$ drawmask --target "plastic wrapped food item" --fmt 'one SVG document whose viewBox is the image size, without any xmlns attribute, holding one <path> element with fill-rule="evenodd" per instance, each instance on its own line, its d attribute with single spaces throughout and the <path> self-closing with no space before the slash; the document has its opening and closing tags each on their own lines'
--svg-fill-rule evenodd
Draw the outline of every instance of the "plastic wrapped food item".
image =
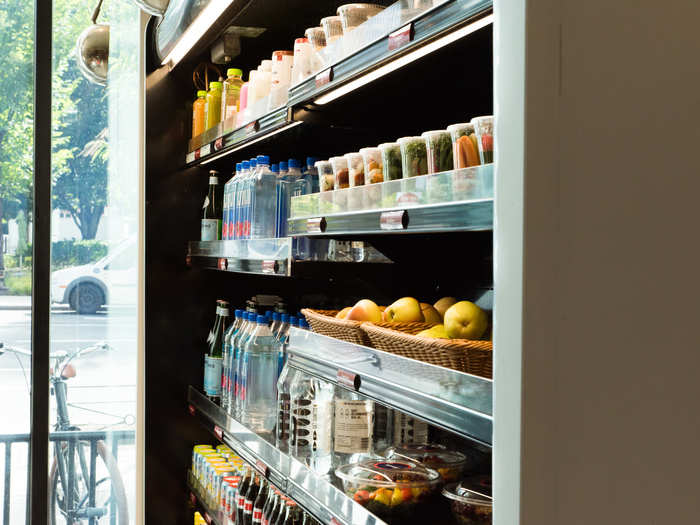
<svg viewBox="0 0 700 525">
<path fill-rule="evenodd" d="M 478 151 L 478 146 L 473 124 L 467 123 L 460 123 L 448 126 L 447 129 L 451 136 L 453 153 L 453 164 L 455 169 L 464 168 L 479 165 L 481 164 Z"/>
<path fill-rule="evenodd" d="M 481 164 L 493 163 L 494 140 L 493 142 L 494 122 L 493 116 L 482 116 L 480 117 L 476 117 L 471 120 L 476 136 Z"/>
<path fill-rule="evenodd" d="M 401 152 L 403 178 L 409 178 L 427 174 L 427 151 L 425 143 L 422 137 L 403 137 L 398 139 Z"/>
<path fill-rule="evenodd" d="M 359 463 L 344 465 L 335 470 L 336 474 L 342 481 L 345 493 L 380 518 L 390 524 L 411 523 L 425 522 L 430 524 L 429 518 L 440 480 L 439 474 L 435 471 L 409 461 L 372 460 Z"/>
<path fill-rule="evenodd" d="M 460 525 L 492 525 L 492 501 L 491 478 L 487 476 L 479 476 L 465 480 L 460 483 L 455 483 L 448 485 L 443 489 L 442 494 L 450 500 L 451 508 L 454 517 Z"/>
<path fill-rule="evenodd" d="M 365 184 L 364 165 L 362 154 L 356 152 L 345 154 L 344 157 L 347 159 L 349 172 L 349 187 L 361 186 Z"/>
<path fill-rule="evenodd" d="M 305 36 L 309 41 L 315 50 L 319 50 L 326 46 L 326 35 L 323 28 L 319 26 L 319 27 L 306 28 L 305 32 Z"/>
<path fill-rule="evenodd" d="M 467 460 L 465 455 L 455 451 L 448 450 L 445 446 L 438 444 L 419 444 L 403 443 L 386 450 L 385 455 L 387 459 L 398 460 L 409 459 L 421 464 L 426 467 L 436 470 L 440 474 L 443 481 L 447 483 L 457 481 L 462 476 Z"/>
<path fill-rule="evenodd" d="M 342 156 L 337 157 L 332 157 L 328 160 L 331 163 L 335 180 L 334 189 L 344 189 L 349 187 L 349 173 L 347 159 Z"/>
<path fill-rule="evenodd" d="M 389 143 L 384 143 L 377 146 L 380 150 L 382 159 L 383 175 L 385 181 L 397 180 L 403 178 L 403 172 L 400 146 L 398 142 L 393 142 Z"/>
<path fill-rule="evenodd" d="M 380 147 L 367 147 L 359 150 L 359 152 L 362 156 L 364 167 L 365 180 L 366 184 L 372 184 L 384 182 L 382 155 Z"/>
<path fill-rule="evenodd" d="M 426 145 L 428 173 L 436 173 L 453 170 L 453 158 L 451 134 L 445 130 L 437 130 L 435 131 L 429 131 L 422 133 Z"/>
<path fill-rule="evenodd" d="M 330 161 L 326 160 L 318 161 L 314 165 L 318 171 L 320 192 L 330 191 L 334 190 L 335 178 L 332 165 Z"/>
<path fill-rule="evenodd" d="M 384 6 L 373 4 L 354 3 L 340 6 L 337 10 L 337 14 L 340 16 L 344 33 L 350 31 L 381 11 L 386 8 Z"/>
<path fill-rule="evenodd" d="M 321 25 L 325 34 L 326 44 L 328 46 L 343 36 L 343 28 L 342 21 L 340 16 L 329 16 L 321 19 Z"/>
</svg>

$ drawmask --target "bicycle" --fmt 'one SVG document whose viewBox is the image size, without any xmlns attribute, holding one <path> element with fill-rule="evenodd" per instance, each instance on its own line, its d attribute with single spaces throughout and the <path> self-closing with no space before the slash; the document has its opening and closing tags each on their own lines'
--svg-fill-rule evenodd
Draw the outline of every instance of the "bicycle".
<svg viewBox="0 0 700 525">
<path fill-rule="evenodd" d="M 90 525 L 98 524 L 102 518 L 110 518 L 110 522 L 119 525 L 129 525 L 126 493 L 116 460 L 102 439 L 91 438 L 88 442 L 85 432 L 80 432 L 80 428 L 71 425 L 68 412 L 67 391 L 67 381 L 76 375 L 76 369 L 71 363 L 73 359 L 101 350 L 110 350 L 110 346 L 105 343 L 98 343 L 71 353 L 57 352 L 49 357 L 54 360 L 50 373 L 51 395 L 56 397 L 57 420 L 54 426 L 54 436 L 49 438 L 54 441 L 53 459 L 49 475 L 49 525 L 58 525 L 57 517 L 62 515 L 67 525 L 82 525 L 86 519 Z M 31 352 L 17 348 L 7 347 L 0 343 L 0 356 L 6 351 L 31 357 Z M 90 463 L 86 458 L 86 449 L 90 454 Z M 117 516 L 110 512 L 113 508 Z"/>
</svg>

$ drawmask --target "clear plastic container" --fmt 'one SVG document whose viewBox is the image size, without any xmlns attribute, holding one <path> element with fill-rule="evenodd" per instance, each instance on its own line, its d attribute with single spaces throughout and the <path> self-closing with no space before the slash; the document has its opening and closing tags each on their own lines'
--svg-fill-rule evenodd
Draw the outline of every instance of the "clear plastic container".
<svg viewBox="0 0 700 525">
<path fill-rule="evenodd" d="M 363 157 L 359 152 L 354 152 L 343 155 L 347 160 L 349 172 L 349 186 L 352 187 L 361 186 L 365 184 L 364 166 Z"/>
<path fill-rule="evenodd" d="M 325 160 L 315 162 L 315 167 L 318 171 L 320 192 L 330 191 L 334 190 L 335 181 L 335 177 L 332 166 L 331 161 Z"/>
<path fill-rule="evenodd" d="M 413 523 L 431 523 L 430 516 L 439 487 L 440 477 L 437 472 L 410 461 L 369 460 L 359 463 L 344 465 L 336 469 L 335 474 L 342 480 L 344 492 L 355 501 L 380 518 L 390 524 Z"/>
<path fill-rule="evenodd" d="M 437 130 L 435 131 L 428 131 L 421 134 L 425 141 L 427 153 L 427 165 L 429 174 L 453 170 L 453 158 L 451 134 L 445 130 Z"/>
<path fill-rule="evenodd" d="M 291 79 L 291 84 L 294 85 L 311 75 L 313 70 L 313 49 L 308 39 L 306 38 L 296 38 L 294 45 L 294 54 Z"/>
<path fill-rule="evenodd" d="M 460 525 L 492 525 L 492 501 L 491 478 L 487 476 L 479 476 L 465 480 L 460 483 L 454 483 L 446 486 L 442 491 L 443 496 L 449 499 L 453 516 Z"/>
<path fill-rule="evenodd" d="M 427 163 L 427 151 L 425 143 L 422 137 L 402 137 L 397 140 L 401 150 L 402 168 L 403 178 L 408 178 L 428 174 Z"/>
<path fill-rule="evenodd" d="M 342 21 L 340 16 L 329 16 L 321 19 L 321 25 L 325 34 L 326 44 L 328 46 L 343 36 L 343 28 Z"/>
<path fill-rule="evenodd" d="M 453 164 L 455 169 L 464 168 L 479 165 L 481 164 L 476 137 L 474 133 L 474 126 L 470 123 L 460 123 L 448 126 L 447 129 L 451 136 L 453 153 Z"/>
<path fill-rule="evenodd" d="M 403 177 L 402 159 L 400 146 L 398 142 L 382 143 L 378 147 L 381 153 L 383 176 L 384 180 L 388 181 L 400 179 Z"/>
<path fill-rule="evenodd" d="M 459 452 L 448 450 L 445 446 L 438 444 L 417 444 L 403 443 L 386 450 L 385 455 L 388 459 L 396 460 L 409 459 L 421 464 L 426 467 L 436 470 L 440 474 L 443 481 L 448 483 L 456 481 L 460 479 L 467 461 L 467 457 Z"/>
<path fill-rule="evenodd" d="M 354 3 L 352 4 L 346 4 L 339 7 L 338 6 L 337 13 L 340 16 L 344 33 L 350 31 L 386 8 L 384 6 L 373 4 Z"/>
<path fill-rule="evenodd" d="M 331 157 L 329 160 L 332 166 L 334 177 L 334 190 L 349 188 L 349 172 L 347 159 L 342 156 L 337 157 Z"/>
<path fill-rule="evenodd" d="M 494 140 L 493 142 L 494 122 L 493 116 L 482 116 L 480 117 L 476 117 L 471 120 L 471 124 L 474 126 L 479 152 L 480 160 L 482 164 L 493 163 Z"/>
<path fill-rule="evenodd" d="M 358 150 L 362 157 L 364 165 L 365 183 L 370 184 L 380 183 L 384 181 L 382 158 L 382 153 L 380 147 L 369 147 Z"/>
<path fill-rule="evenodd" d="M 317 27 L 307 28 L 305 31 L 305 36 L 310 42 L 314 49 L 319 50 L 326 46 L 326 36 L 323 27 Z"/>
</svg>

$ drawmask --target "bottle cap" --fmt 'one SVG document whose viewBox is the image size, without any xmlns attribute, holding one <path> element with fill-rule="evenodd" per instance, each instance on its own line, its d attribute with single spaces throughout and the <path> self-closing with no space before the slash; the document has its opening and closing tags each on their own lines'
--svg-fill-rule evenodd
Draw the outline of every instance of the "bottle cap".
<svg viewBox="0 0 700 525">
<path fill-rule="evenodd" d="M 304 319 L 300 319 L 299 322 L 299 327 L 304 329 L 308 329 L 309 327 L 309 326 L 308 322 Z"/>
<path fill-rule="evenodd" d="M 197 97 L 205 97 L 207 93 L 205 90 L 198 90 L 197 93 Z"/>
<path fill-rule="evenodd" d="M 273 321 L 279 321 L 280 319 L 280 314 L 277 312 L 273 312 L 272 317 Z"/>
<path fill-rule="evenodd" d="M 289 319 L 289 324 L 295 326 L 296 326 L 298 322 L 298 318 L 295 316 L 290 316 Z"/>
<path fill-rule="evenodd" d="M 272 318 L 272 311 L 268 310 L 265 313 L 265 317 L 269 319 L 268 320 Z"/>
<path fill-rule="evenodd" d="M 298 44 L 308 43 L 309 42 L 308 38 L 298 38 L 294 40 L 295 45 Z"/>
<path fill-rule="evenodd" d="M 249 161 L 244 161 L 241 163 L 243 171 L 244 170 L 248 170 L 250 168 L 250 164 Z"/>
<path fill-rule="evenodd" d="M 260 324 L 267 324 L 267 321 L 265 316 L 263 315 L 257 315 L 257 323 Z"/>
<path fill-rule="evenodd" d="M 296 159 L 289 159 L 288 162 L 288 166 L 291 168 L 300 168 L 301 166 L 300 162 Z"/>
<path fill-rule="evenodd" d="M 280 172 L 284 171 L 288 171 L 288 163 L 284 161 L 283 161 L 279 163 L 279 168 Z"/>
<path fill-rule="evenodd" d="M 241 172 L 243 167 L 242 164 L 243 163 L 236 163 L 235 167 L 235 171 L 237 172 Z"/>
<path fill-rule="evenodd" d="M 259 155 L 257 159 L 257 164 L 269 166 L 270 162 L 270 160 L 269 156 L 265 155 Z"/>
<path fill-rule="evenodd" d="M 240 69 L 236 68 L 229 68 L 227 71 L 227 77 L 236 76 L 242 77 L 244 72 Z"/>
<path fill-rule="evenodd" d="M 316 157 L 307 157 L 306 160 L 306 166 L 310 168 L 314 166 L 316 162 L 318 162 L 320 159 Z"/>
<path fill-rule="evenodd" d="M 281 320 L 284 324 L 285 323 L 289 322 L 289 315 L 285 313 L 284 312 L 281 316 Z"/>
<path fill-rule="evenodd" d="M 250 168 L 255 168 L 257 165 L 257 159 L 250 159 L 249 164 L 250 162 Z"/>
<path fill-rule="evenodd" d="M 209 180 L 209 185 L 218 185 L 218 177 L 215 175 L 210 175 Z"/>
<path fill-rule="evenodd" d="M 240 318 L 242 315 L 242 311 L 239 309 L 235 309 L 234 314 L 235 318 Z"/>
<path fill-rule="evenodd" d="M 212 81 L 214 82 L 210 82 L 209 87 L 210 85 L 210 90 L 214 89 L 218 89 L 221 90 L 223 86 L 222 87 L 222 82 L 216 81 Z"/>
<path fill-rule="evenodd" d="M 270 169 L 273 173 L 279 173 L 279 168 L 278 164 L 271 164 Z"/>
</svg>

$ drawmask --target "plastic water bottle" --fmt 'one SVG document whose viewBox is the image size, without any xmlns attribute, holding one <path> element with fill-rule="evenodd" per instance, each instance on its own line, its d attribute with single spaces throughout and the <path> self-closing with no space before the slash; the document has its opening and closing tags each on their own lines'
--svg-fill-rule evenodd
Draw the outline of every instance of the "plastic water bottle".
<svg viewBox="0 0 700 525">
<path fill-rule="evenodd" d="M 320 179 L 318 175 L 318 171 L 315 165 L 320 159 L 316 157 L 306 157 L 306 170 L 303 175 L 310 178 L 312 184 L 310 193 L 320 193 Z"/>
<path fill-rule="evenodd" d="M 235 169 L 235 174 L 233 178 L 230 182 L 228 216 L 228 239 L 236 239 L 236 200 L 238 183 L 242 177 L 242 163 L 237 163 Z"/>
<path fill-rule="evenodd" d="M 291 405 L 291 389 L 292 385 L 302 373 L 289 365 L 285 365 L 280 373 L 277 385 L 277 422 L 275 440 L 276 447 L 286 453 L 292 449 L 290 441 L 291 417 L 290 409 Z"/>
<path fill-rule="evenodd" d="M 279 328 L 281 318 L 281 314 L 279 312 L 273 311 L 272 316 L 272 323 L 270 327 L 274 337 Z"/>
<path fill-rule="evenodd" d="M 291 414 L 290 443 L 290 452 L 300 461 L 321 476 L 326 476 L 332 469 L 332 444 L 331 440 L 334 402 L 334 389 L 332 384 L 310 375 L 300 373 L 295 375 L 290 390 L 290 410 Z"/>
<path fill-rule="evenodd" d="M 251 430 L 259 434 L 271 433 L 275 426 L 276 420 L 277 384 L 279 372 L 277 366 L 278 345 L 268 327 L 265 316 L 259 315 L 257 319 L 257 325 L 245 346 L 243 357 L 242 375 L 243 379 L 243 390 L 241 410 L 241 422 Z"/>
<path fill-rule="evenodd" d="M 276 175 L 269 170 L 269 156 L 260 156 L 257 163 L 258 167 L 251 179 L 250 186 L 252 195 L 251 218 L 252 227 L 251 238 L 263 239 L 266 238 L 273 238 L 275 235 L 275 227 L 276 207 L 275 196 L 277 181 Z"/>
<path fill-rule="evenodd" d="M 234 239 L 240 239 L 242 234 L 243 218 L 242 209 L 244 197 L 245 183 L 250 170 L 249 161 L 242 161 L 241 166 L 240 177 L 236 184 L 234 200 Z"/>
<path fill-rule="evenodd" d="M 233 363 L 232 368 L 232 402 L 229 404 L 235 418 L 238 419 L 240 416 L 240 376 L 242 364 L 242 354 L 244 346 L 251 331 L 253 324 L 250 316 L 256 316 L 255 312 L 243 312 L 242 317 L 243 321 L 239 330 L 232 338 Z"/>
<path fill-rule="evenodd" d="M 369 400 L 358 394 L 336 385 L 334 394 L 333 465 L 340 465 L 362 461 L 373 457 L 374 401 Z"/>
<path fill-rule="evenodd" d="M 221 405 L 228 413 L 231 399 L 230 394 L 230 384 L 229 380 L 231 376 L 231 367 L 233 363 L 232 340 L 235 333 L 239 330 L 242 323 L 242 310 L 236 309 L 234 313 L 234 321 L 225 332 L 222 353 L 222 386 Z"/>
<path fill-rule="evenodd" d="M 276 339 L 279 340 L 281 331 L 285 330 L 285 325 L 288 331 L 289 315 L 285 313 L 281 313 L 283 314 L 280 314 L 280 322 L 277 327 L 277 328 L 274 333 L 273 333 Z"/>
<path fill-rule="evenodd" d="M 252 238 L 253 208 L 254 202 L 254 193 L 253 189 L 254 181 L 257 171 L 257 159 L 254 158 L 249 160 L 249 173 L 244 184 L 244 205 L 242 209 L 243 216 L 242 237 L 240 238 L 247 239 Z"/>
<path fill-rule="evenodd" d="M 222 229 L 221 240 L 228 240 L 228 217 L 229 195 L 231 183 L 233 180 L 232 176 L 224 185 L 223 189 L 222 210 Z"/>
<path fill-rule="evenodd" d="M 287 175 L 288 171 L 288 163 L 285 161 L 281 161 L 279 164 L 279 177 L 283 178 Z"/>
<path fill-rule="evenodd" d="M 286 203 L 287 207 L 286 216 L 284 221 L 285 227 L 285 233 L 287 221 L 291 207 L 291 198 L 308 194 L 312 192 L 313 181 L 319 177 L 312 177 L 307 173 L 303 175 L 301 174 L 292 182 L 291 193 Z M 311 258 L 310 247 L 310 239 L 307 237 L 294 237 L 292 244 L 292 252 L 294 257 L 298 259 L 305 260 Z M 290 164 L 292 163 L 293 159 L 290 159 Z"/>
<path fill-rule="evenodd" d="M 289 159 L 287 165 L 288 163 L 288 168 L 287 177 L 291 179 L 291 180 L 295 180 L 302 176 L 301 167 L 301 163 L 296 159 Z"/>
</svg>

